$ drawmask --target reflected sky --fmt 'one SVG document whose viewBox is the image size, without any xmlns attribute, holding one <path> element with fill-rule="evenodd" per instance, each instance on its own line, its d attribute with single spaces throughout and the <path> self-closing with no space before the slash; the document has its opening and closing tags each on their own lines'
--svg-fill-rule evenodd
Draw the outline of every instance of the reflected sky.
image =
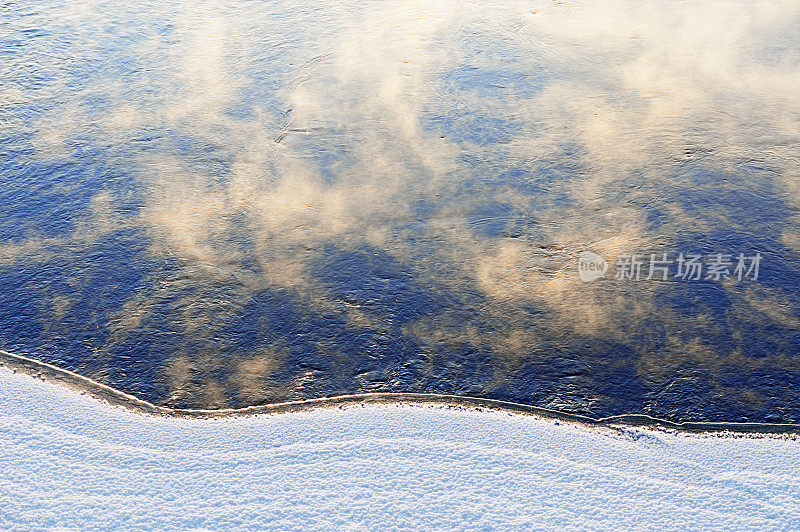
<svg viewBox="0 0 800 532">
<path fill-rule="evenodd" d="M 643 413 L 676 420 L 800 421 L 800 4 L 795 1 L 751 2 L 466 2 L 460 1 L 320 2 L 232 0 L 223 9 L 215 2 L 5 2 L 0 30 L 0 347 L 76 371 L 159 404 L 184 407 L 231 407 L 366 391 L 430 392 L 489 397 L 595 415 Z M 762 254 L 759 279 L 634 281 L 613 277 L 586 284 L 578 277 L 578 256 L 587 249 L 614 261 L 628 253 Z"/>
</svg>

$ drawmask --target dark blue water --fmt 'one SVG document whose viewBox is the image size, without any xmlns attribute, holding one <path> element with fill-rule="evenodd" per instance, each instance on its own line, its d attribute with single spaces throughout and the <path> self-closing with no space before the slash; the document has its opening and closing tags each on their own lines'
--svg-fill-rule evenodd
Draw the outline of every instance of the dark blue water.
<svg viewBox="0 0 800 532">
<path fill-rule="evenodd" d="M 4 3 L 0 30 L 0 347 L 73 370 L 158 404 L 185 407 L 231 407 L 359 392 L 430 392 L 502 399 L 597 416 L 640 412 L 675 420 L 800 422 L 800 77 L 800 11 L 793 7 L 654 3 L 647 8 L 577 2 L 535 9 L 522 2 L 493 6 L 479 2 L 274 3 L 242 0 L 220 11 L 213 3 L 85 2 L 64 6 L 44 1 Z M 731 255 L 726 276 L 676 277 L 679 255 L 699 254 L 706 269 L 716 254 Z M 577 260 L 587 250 L 609 261 L 604 279 L 581 281 Z M 650 253 L 671 259 L 669 279 L 647 278 Z M 631 253 L 644 260 L 640 279 L 616 278 Z M 757 273 L 735 274 L 738 254 L 761 257 Z"/>
</svg>

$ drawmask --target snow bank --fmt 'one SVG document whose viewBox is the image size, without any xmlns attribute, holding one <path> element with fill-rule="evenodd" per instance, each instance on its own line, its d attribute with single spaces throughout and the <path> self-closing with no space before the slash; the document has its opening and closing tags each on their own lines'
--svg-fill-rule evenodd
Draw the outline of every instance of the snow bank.
<svg viewBox="0 0 800 532">
<path fill-rule="evenodd" d="M 594 429 L 514 414 L 416 406 L 368 406 L 242 418 L 206 420 L 165 419 L 141 416 L 6 369 L 0 369 L 0 528 L 247 529 L 496 528 L 736 528 L 773 529 L 800 528 L 800 442 L 789 438 L 722 438 L 633 429 L 622 430 Z"/>
</svg>

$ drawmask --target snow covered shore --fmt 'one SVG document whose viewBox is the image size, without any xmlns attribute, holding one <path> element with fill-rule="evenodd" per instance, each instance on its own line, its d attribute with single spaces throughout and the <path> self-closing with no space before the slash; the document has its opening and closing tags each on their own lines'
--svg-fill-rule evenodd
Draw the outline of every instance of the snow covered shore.
<svg viewBox="0 0 800 532">
<path fill-rule="evenodd" d="M 737 438 L 677 434 L 641 429 L 596 429 L 515 414 L 435 407 L 392 405 L 357 406 L 251 417 L 201 420 L 155 418 L 137 414 L 0 367 L 0 529 L 74 528 L 79 529 L 304 529 L 313 528 L 380 529 L 505 528 L 652 528 L 783 529 L 800 527 L 800 442 L 791 437 Z"/>
</svg>

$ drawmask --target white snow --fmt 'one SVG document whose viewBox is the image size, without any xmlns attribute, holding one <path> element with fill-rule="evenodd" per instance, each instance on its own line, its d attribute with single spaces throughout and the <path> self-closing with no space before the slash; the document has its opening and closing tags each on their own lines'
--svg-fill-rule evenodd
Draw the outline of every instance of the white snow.
<svg viewBox="0 0 800 532">
<path fill-rule="evenodd" d="M 800 442 L 787 438 L 723 438 L 631 429 L 620 433 L 506 413 L 417 406 L 362 406 L 223 420 L 162 419 L 138 415 L 48 383 L 0 368 L 0 529 L 283 529 L 469 529 L 504 528 L 625 529 L 800 529 Z"/>
</svg>

